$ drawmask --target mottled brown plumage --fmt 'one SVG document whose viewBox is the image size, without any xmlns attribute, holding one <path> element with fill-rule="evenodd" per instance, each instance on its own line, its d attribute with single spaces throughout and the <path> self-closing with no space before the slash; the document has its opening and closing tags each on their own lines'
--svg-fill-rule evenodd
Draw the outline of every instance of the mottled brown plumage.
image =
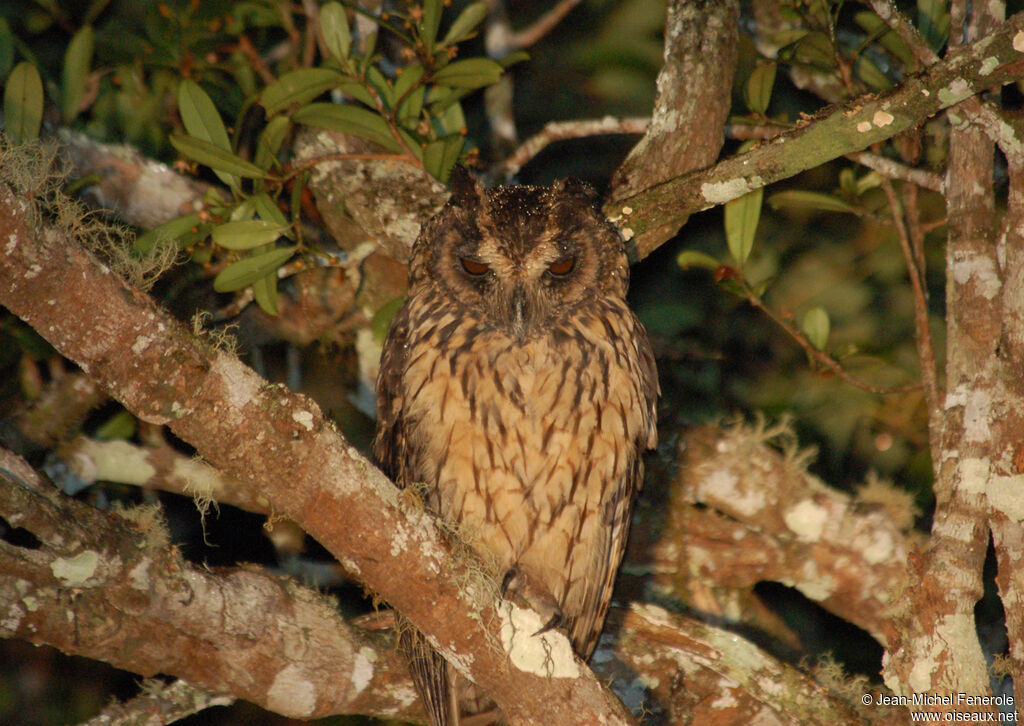
<svg viewBox="0 0 1024 726">
<path fill-rule="evenodd" d="M 540 609 L 556 614 L 580 657 L 587 658 L 597 642 L 626 540 L 633 496 L 642 482 L 642 450 L 655 445 L 656 370 L 645 331 L 625 303 L 629 269 L 621 237 L 595 208 L 591 191 L 580 183 L 562 182 L 551 188 L 507 187 L 484 191 L 463 172 L 455 176 L 452 199 L 423 229 L 411 253 L 409 298 L 394 319 L 384 349 L 378 386 L 378 431 L 374 449 L 383 467 L 401 487 L 418 481 L 426 485 L 426 505 L 466 533 L 471 547 L 507 575 L 504 584 Z M 406 637 L 417 684 L 435 723 L 453 723 L 452 686 L 443 661 L 414 633 Z"/>
</svg>

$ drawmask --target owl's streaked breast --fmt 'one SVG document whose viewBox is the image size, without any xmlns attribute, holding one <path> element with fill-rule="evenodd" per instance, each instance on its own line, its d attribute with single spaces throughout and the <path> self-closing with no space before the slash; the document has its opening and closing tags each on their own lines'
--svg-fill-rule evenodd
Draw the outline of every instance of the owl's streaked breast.
<svg viewBox="0 0 1024 726">
<path fill-rule="evenodd" d="M 553 329 L 519 343 L 499 329 L 484 327 L 471 316 L 458 319 L 450 312 L 428 326 L 416 325 L 417 309 L 411 309 L 411 330 L 424 330 L 424 335 L 410 339 L 402 385 L 410 437 L 419 442 L 413 468 L 434 493 L 432 500 L 442 517 L 460 525 L 460 534 L 501 572 L 515 566 L 548 590 L 570 620 L 582 608 L 589 589 L 599 587 L 607 564 L 613 502 L 635 463 L 635 452 L 624 450 L 623 443 L 639 439 L 647 424 L 641 386 L 635 319 L 622 302 L 610 301 L 591 311 L 576 313 Z"/>
</svg>

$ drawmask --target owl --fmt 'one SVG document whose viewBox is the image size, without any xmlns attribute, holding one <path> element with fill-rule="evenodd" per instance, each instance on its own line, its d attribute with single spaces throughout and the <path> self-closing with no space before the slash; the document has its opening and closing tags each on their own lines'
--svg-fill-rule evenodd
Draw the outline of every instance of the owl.
<svg viewBox="0 0 1024 726">
<path fill-rule="evenodd" d="M 448 204 L 424 226 L 412 249 L 408 298 L 395 317 L 384 345 L 378 384 L 378 426 L 374 449 L 380 464 L 399 486 L 423 485 L 425 505 L 464 535 L 468 545 L 503 574 L 503 594 L 520 596 L 566 631 L 577 654 L 586 660 L 594 649 L 610 601 L 615 574 L 624 552 L 633 499 L 643 479 L 642 451 L 656 445 L 655 407 L 659 389 L 655 364 L 645 330 L 626 304 L 629 269 L 622 237 L 595 207 L 595 193 L 582 183 L 564 180 L 549 188 L 513 186 L 484 190 L 464 170 L 456 169 Z M 416 683 L 433 724 L 458 723 L 452 671 L 416 632 L 406 630 L 402 638 Z"/>
</svg>

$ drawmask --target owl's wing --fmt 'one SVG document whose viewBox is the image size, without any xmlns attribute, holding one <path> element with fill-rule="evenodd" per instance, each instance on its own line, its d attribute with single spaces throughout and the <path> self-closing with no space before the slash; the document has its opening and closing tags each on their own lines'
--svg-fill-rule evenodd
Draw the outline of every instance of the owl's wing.
<svg viewBox="0 0 1024 726">
<path fill-rule="evenodd" d="M 406 304 L 396 314 L 384 344 L 377 384 L 377 431 L 374 443 L 374 454 L 380 467 L 400 487 L 405 487 L 416 480 L 408 437 L 402 379 L 405 369 L 410 320 L 409 310 Z M 435 726 L 453 726 L 458 723 L 458 707 L 454 687 L 454 678 L 447 663 L 426 641 L 421 633 L 399 614 L 397 619 L 401 645 L 406 654 L 413 680 L 422 699 L 431 723 Z"/>
<path fill-rule="evenodd" d="M 581 616 L 569 626 L 571 639 L 577 653 L 585 660 L 590 656 L 600 635 L 611 599 L 617 572 L 625 551 L 634 500 L 642 486 L 644 469 L 642 458 L 643 450 L 657 446 L 656 409 L 660 389 L 654 356 L 646 332 L 640 323 L 634 318 L 634 333 L 637 346 L 637 378 L 638 408 L 644 422 L 640 427 L 635 440 L 627 443 L 627 472 L 620 486 L 614 488 L 603 512 L 603 525 L 607 528 L 608 536 L 606 550 L 607 557 L 602 564 L 600 575 L 586 594 Z"/>
<path fill-rule="evenodd" d="M 377 405 L 377 426 L 374 444 L 374 455 L 383 471 L 400 487 L 405 487 L 411 482 L 408 476 L 409 460 L 406 425 L 403 413 L 405 403 L 401 381 L 404 373 L 409 327 L 409 316 L 408 305 L 403 305 L 395 315 L 383 347 L 377 383 L 376 401 Z"/>
</svg>

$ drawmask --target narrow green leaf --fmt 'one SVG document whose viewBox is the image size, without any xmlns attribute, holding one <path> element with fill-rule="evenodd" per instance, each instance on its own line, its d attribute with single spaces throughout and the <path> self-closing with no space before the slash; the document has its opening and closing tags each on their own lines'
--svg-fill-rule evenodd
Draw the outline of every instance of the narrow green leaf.
<svg viewBox="0 0 1024 726">
<path fill-rule="evenodd" d="M 463 110 L 460 103 L 454 103 L 446 108 L 434 121 L 434 125 L 440 135 L 445 136 L 452 134 L 459 133 L 466 127 L 466 121 Z"/>
<path fill-rule="evenodd" d="M 917 0 L 918 16 L 918 27 L 921 34 L 936 53 L 943 47 L 949 35 L 950 21 L 949 4 L 944 0 Z"/>
<path fill-rule="evenodd" d="M 41 77 L 34 64 L 23 60 L 14 69 L 8 77 L 4 93 L 4 129 L 14 144 L 18 144 L 38 138 L 43 114 L 44 98 Z"/>
<path fill-rule="evenodd" d="M 383 343 L 394 317 L 405 301 L 405 297 L 399 297 L 386 302 L 373 316 L 371 320 L 370 327 L 375 339 L 380 343 Z"/>
<path fill-rule="evenodd" d="M 447 183 L 453 167 L 457 163 L 464 144 L 464 138 L 459 134 L 454 134 L 443 139 L 428 143 L 423 151 L 422 158 L 425 169 L 441 182 Z"/>
<path fill-rule="evenodd" d="M 877 35 L 879 44 L 909 68 L 915 65 L 914 55 L 910 49 L 888 25 L 873 12 L 865 10 L 855 13 L 854 20 L 869 33 Z"/>
<path fill-rule="evenodd" d="M 272 271 L 252 283 L 253 287 L 254 298 L 261 309 L 270 316 L 277 316 L 279 311 L 278 306 L 278 289 L 277 285 L 278 281 L 276 271 Z"/>
<path fill-rule="evenodd" d="M 5 17 L 0 17 L 0 78 L 6 78 L 11 70 L 14 63 L 15 37 Z"/>
<path fill-rule="evenodd" d="M 339 88 L 345 94 L 363 103 L 372 108 L 376 107 L 376 102 L 371 94 L 360 82 L 354 81 L 345 81 L 340 84 Z"/>
<path fill-rule="evenodd" d="M 109 4 L 111 0 L 93 0 L 84 16 L 83 23 L 92 24 Z"/>
<path fill-rule="evenodd" d="M 378 32 L 375 30 L 366 35 L 362 43 L 362 57 L 360 60 L 360 69 L 362 73 L 365 73 L 370 64 L 373 60 L 373 58 L 378 36 Z"/>
<path fill-rule="evenodd" d="M 250 256 L 232 264 L 223 269 L 214 279 L 214 289 L 218 292 L 231 292 L 247 286 L 266 275 L 275 271 L 289 260 L 294 254 L 297 246 L 289 246 Z"/>
<path fill-rule="evenodd" d="M 892 89 L 894 85 L 878 67 L 878 66 L 865 55 L 861 54 L 856 60 L 854 66 L 854 70 L 857 77 L 872 89 L 878 91 L 886 91 Z"/>
<path fill-rule="evenodd" d="M 178 152 L 190 159 L 207 166 L 214 170 L 247 178 L 260 179 L 267 177 L 265 172 L 255 165 L 206 141 L 190 136 L 171 134 L 169 140 Z"/>
<path fill-rule="evenodd" d="M 74 34 L 65 53 L 62 80 L 62 113 L 65 121 L 70 121 L 76 117 L 79 112 L 85 93 L 85 87 L 91 68 L 94 45 L 94 32 L 91 26 L 85 25 Z"/>
<path fill-rule="evenodd" d="M 294 104 L 304 104 L 311 101 L 325 92 L 340 85 L 344 77 L 335 71 L 323 68 L 304 68 L 287 73 L 266 88 L 261 95 L 261 103 L 264 107 L 268 116 L 272 116 Z"/>
<path fill-rule="evenodd" d="M 387 81 L 379 69 L 375 66 L 371 66 L 367 71 L 366 76 L 368 81 L 389 108 L 393 105 L 395 98 L 393 88 Z"/>
<path fill-rule="evenodd" d="M 396 101 L 404 96 L 415 86 L 420 82 L 424 74 L 424 69 L 422 65 L 407 66 L 398 75 L 395 81 L 393 90 Z"/>
<path fill-rule="evenodd" d="M 270 120 L 260 135 L 257 144 L 254 161 L 257 167 L 268 171 L 277 161 L 277 155 L 291 127 L 291 120 L 285 116 L 279 116 Z"/>
<path fill-rule="evenodd" d="M 772 93 L 776 74 L 776 63 L 764 63 L 757 66 L 750 75 L 744 89 L 745 100 L 748 107 L 752 112 L 759 114 L 766 113 Z"/>
<path fill-rule="evenodd" d="M 726 236 L 728 248 L 736 262 L 741 266 L 747 260 L 752 249 L 761 211 L 763 196 L 763 188 L 753 191 L 739 198 L 726 203 L 724 210 L 724 219 Z"/>
<path fill-rule="evenodd" d="M 814 31 L 804 36 L 796 45 L 794 49 L 795 59 L 820 69 L 831 70 L 835 65 L 835 59 L 834 48 L 830 39 L 824 32 Z"/>
<path fill-rule="evenodd" d="M 524 62 L 530 60 L 530 56 L 528 52 L 524 50 L 516 50 L 497 60 L 497 61 L 502 67 L 506 69 L 517 63 Z"/>
<path fill-rule="evenodd" d="M 289 225 L 288 221 L 284 214 L 269 196 L 267 193 L 261 193 L 251 197 L 256 213 L 260 219 L 266 220 L 274 223 L 286 229 Z"/>
<path fill-rule="evenodd" d="M 199 225 L 200 218 L 198 213 L 192 213 L 168 221 L 155 227 L 136 237 L 133 246 L 134 250 L 140 252 L 148 252 L 159 239 L 168 239 L 177 240 L 181 237 L 195 228 Z"/>
<path fill-rule="evenodd" d="M 426 95 L 426 87 L 420 86 L 411 92 L 400 105 L 397 111 L 397 117 L 400 122 L 408 122 L 415 124 L 418 120 L 423 107 L 424 99 Z"/>
<path fill-rule="evenodd" d="M 208 142 L 226 151 L 231 151 L 229 137 L 220 115 L 207 93 L 195 82 L 189 79 L 184 79 L 179 83 L 177 95 L 179 113 L 186 131 L 189 135 Z"/>
<path fill-rule="evenodd" d="M 133 415 L 126 410 L 122 410 L 109 418 L 97 428 L 94 434 L 95 438 L 105 441 L 120 440 L 128 439 L 134 435 L 137 427 L 137 421 Z"/>
<path fill-rule="evenodd" d="M 855 192 L 857 196 L 859 196 L 870 190 L 881 186 L 882 181 L 882 177 L 877 171 L 870 171 L 856 181 Z"/>
<path fill-rule="evenodd" d="M 694 267 L 704 268 L 713 272 L 723 265 L 719 260 L 707 254 L 693 250 L 685 250 L 677 256 L 676 261 L 679 267 L 683 269 L 688 269 Z"/>
<path fill-rule="evenodd" d="M 325 103 L 312 103 L 295 112 L 292 117 L 294 122 L 348 133 L 367 138 L 393 151 L 401 151 L 400 145 L 396 142 L 383 118 L 375 113 L 356 106 Z"/>
<path fill-rule="evenodd" d="M 768 202 L 772 209 L 783 207 L 795 209 L 810 209 L 835 212 L 859 213 L 856 207 L 833 195 L 810 191 L 800 190 L 791 190 L 772 194 L 769 198 Z"/>
<path fill-rule="evenodd" d="M 274 242 L 287 227 L 267 220 L 261 220 L 248 219 L 248 220 L 228 222 L 217 226 L 211 234 L 212 241 L 216 244 L 227 249 L 240 250 L 253 249 Z"/>
<path fill-rule="evenodd" d="M 802 320 L 801 326 L 808 339 L 815 348 L 819 350 L 824 350 L 828 341 L 830 330 L 830 322 L 828 314 L 822 307 L 816 306 L 806 312 Z"/>
<path fill-rule="evenodd" d="M 487 2 L 473 2 L 465 7 L 450 27 L 438 47 L 444 47 L 459 43 L 473 35 L 476 28 L 486 17 L 488 13 Z"/>
<path fill-rule="evenodd" d="M 486 58 L 470 58 L 452 62 L 437 72 L 434 77 L 435 84 L 451 87 L 475 89 L 496 83 L 503 72 L 502 66 L 494 61 Z"/>
<path fill-rule="evenodd" d="M 440 24 L 443 9 L 442 0 L 424 0 L 423 5 L 423 15 L 419 23 L 420 35 L 429 54 L 433 50 Z"/>
<path fill-rule="evenodd" d="M 320 16 L 320 26 L 323 39 L 325 44 L 332 55 L 339 60 L 346 60 L 349 56 L 351 41 L 351 32 L 344 7 L 339 2 L 330 2 L 321 7 Z"/>
<path fill-rule="evenodd" d="M 457 102 L 469 93 L 469 89 L 457 88 L 449 88 L 441 86 L 433 86 L 428 92 L 425 101 L 430 106 L 431 112 L 435 115 L 440 115 L 453 104 Z"/>
</svg>

